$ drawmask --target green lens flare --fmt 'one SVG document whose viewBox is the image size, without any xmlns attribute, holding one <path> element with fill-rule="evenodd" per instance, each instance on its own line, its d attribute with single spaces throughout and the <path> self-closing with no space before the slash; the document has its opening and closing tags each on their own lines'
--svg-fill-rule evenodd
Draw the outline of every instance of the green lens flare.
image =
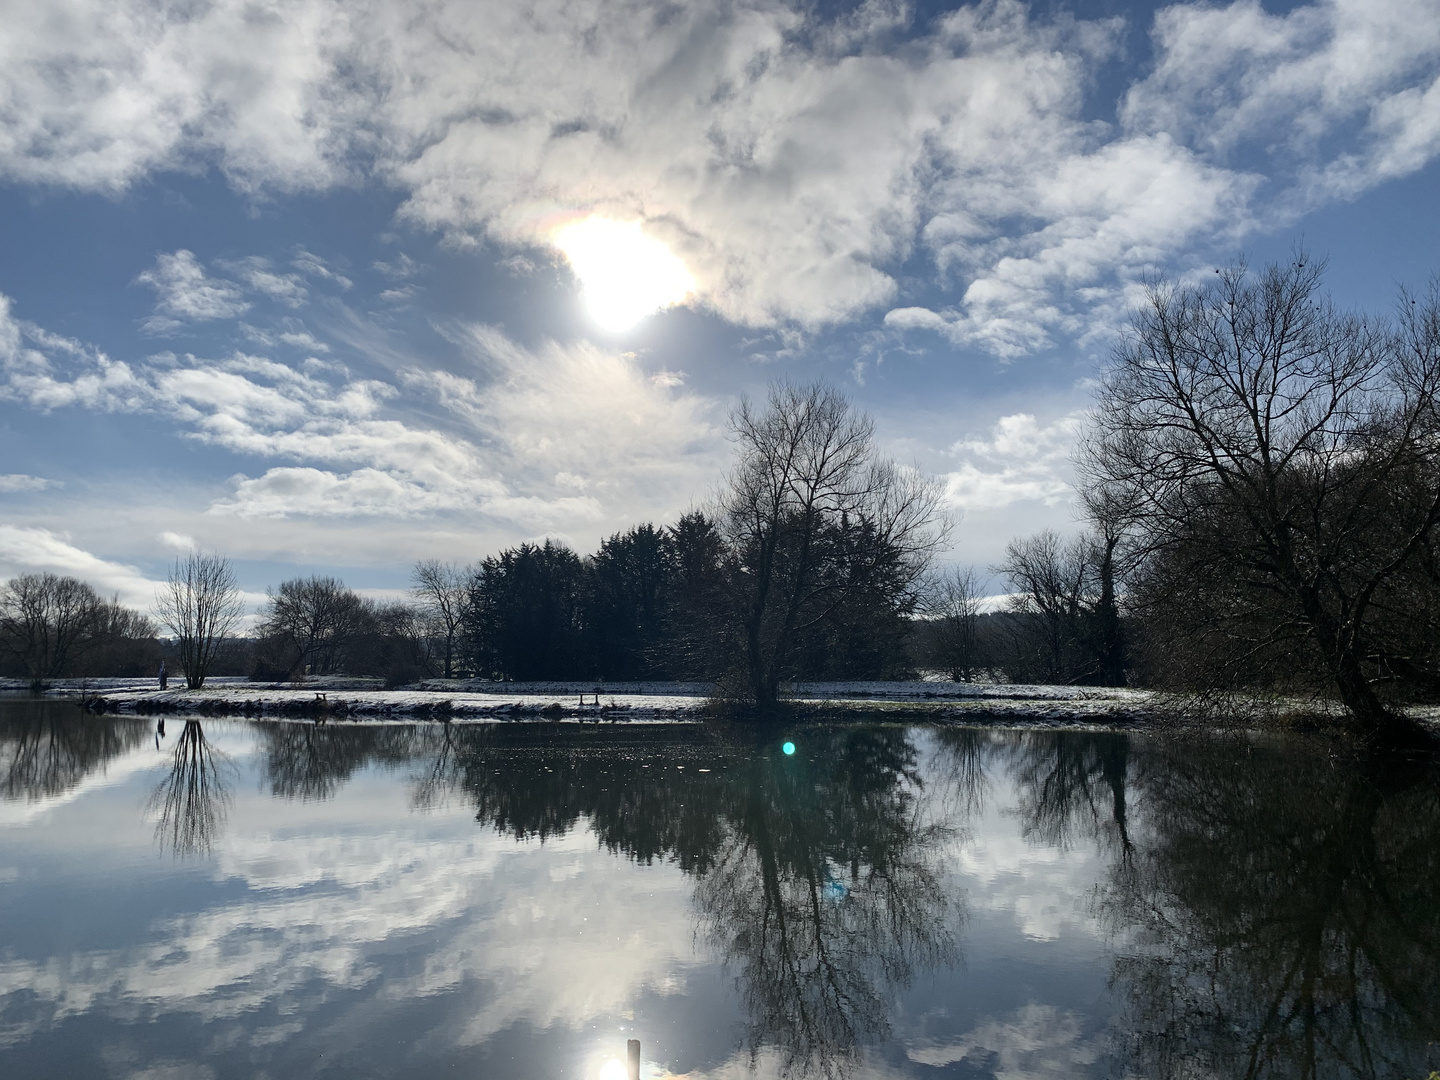
<svg viewBox="0 0 1440 1080">
<path fill-rule="evenodd" d="M 794 743 L 790 741 L 786 741 L 782 747 L 783 753 L 787 755 L 792 755 L 795 753 L 796 747 Z"/>
</svg>

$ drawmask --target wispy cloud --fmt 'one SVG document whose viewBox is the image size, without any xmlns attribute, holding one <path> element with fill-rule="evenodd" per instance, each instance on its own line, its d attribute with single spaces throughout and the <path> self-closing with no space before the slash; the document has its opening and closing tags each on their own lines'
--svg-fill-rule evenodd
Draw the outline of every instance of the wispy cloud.
<svg viewBox="0 0 1440 1080">
<path fill-rule="evenodd" d="M 255 461 L 282 461 L 257 476 L 241 473 L 231 478 L 231 494 L 212 503 L 211 514 L 256 518 L 305 517 L 412 517 L 440 514 L 468 514 L 504 518 L 532 531 L 572 529 L 611 517 L 678 511 L 715 468 L 722 445 L 713 402 L 684 391 L 667 372 L 654 379 L 630 356 L 582 343 L 529 352 L 489 326 L 459 327 L 453 336 L 478 365 L 475 377 L 411 366 L 400 369 L 396 382 L 354 377 L 344 365 L 309 358 L 299 366 L 240 351 L 218 358 L 163 354 L 129 365 L 90 348 L 65 349 L 58 357 L 34 346 L 42 335 L 8 317 L 8 300 L 0 298 L 0 397 L 45 411 L 74 407 L 106 412 L 151 413 L 169 418 L 178 434 Z M 421 405 L 448 418 L 443 424 L 423 423 Z"/>
<path fill-rule="evenodd" d="M 0 494 L 39 491 L 63 486 L 63 482 L 24 474 L 0 474 Z"/>
</svg>

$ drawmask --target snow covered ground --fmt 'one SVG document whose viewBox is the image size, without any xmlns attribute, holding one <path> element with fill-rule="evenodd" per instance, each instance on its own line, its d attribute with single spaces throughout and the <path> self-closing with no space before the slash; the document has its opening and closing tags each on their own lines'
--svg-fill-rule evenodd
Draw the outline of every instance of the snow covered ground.
<svg viewBox="0 0 1440 1080">
<path fill-rule="evenodd" d="M 494 682 L 475 680 L 430 680 L 412 687 L 384 691 L 374 680 L 310 679 L 304 684 L 258 684 L 236 679 L 214 679 L 197 692 L 174 686 L 161 692 L 153 679 L 69 680 L 52 687 L 51 694 L 87 699 L 97 710 L 132 713 L 190 712 L 218 714 L 331 716 L 357 719 L 418 718 L 466 720 L 542 719 L 656 721 L 698 720 L 713 707 L 710 685 L 698 683 Z M 1056 722 L 1118 722 L 1140 718 L 1154 699 L 1148 692 L 1061 686 L 965 684 L 920 681 L 799 683 L 792 687 L 787 700 L 822 711 L 862 711 L 869 715 L 891 714 L 894 718 L 999 719 Z"/>
</svg>

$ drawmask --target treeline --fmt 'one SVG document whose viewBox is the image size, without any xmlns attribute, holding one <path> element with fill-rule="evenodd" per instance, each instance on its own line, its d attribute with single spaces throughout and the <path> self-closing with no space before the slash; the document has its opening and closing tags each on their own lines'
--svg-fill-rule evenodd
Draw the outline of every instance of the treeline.
<svg viewBox="0 0 1440 1080">
<path fill-rule="evenodd" d="M 46 573 L 16 576 L 0 587 L 0 674 L 38 682 L 61 676 L 136 676 L 155 671 L 162 656 L 156 625 L 148 616 L 119 604 L 118 597 L 103 599 L 92 586 L 75 578 Z"/>
<path fill-rule="evenodd" d="M 255 635 L 256 674 L 267 679 L 287 679 L 303 674 L 378 674 L 394 685 L 424 677 L 462 676 L 510 680 L 721 680 L 733 671 L 744 645 L 728 615 L 726 546 L 713 517 L 693 511 L 670 526 L 640 525 L 602 541 L 595 553 L 582 555 L 556 540 L 507 548 L 467 568 L 427 561 L 415 567 L 413 600 L 385 603 L 364 600 L 334 577 L 296 578 L 272 590 Z M 907 636 L 913 600 L 876 589 L 852 589 L 821 617 L 797 629 L 790 676 L 822 679 L 898 678 L 914 672 Z M 865 536 L 827 538 L 859 549 Z"/>
</svg>

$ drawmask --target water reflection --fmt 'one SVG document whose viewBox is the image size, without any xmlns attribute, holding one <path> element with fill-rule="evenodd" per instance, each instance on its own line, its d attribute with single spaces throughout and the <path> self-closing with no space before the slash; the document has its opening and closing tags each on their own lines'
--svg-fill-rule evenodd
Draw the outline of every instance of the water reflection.
<svg viewBox="0 0 1440 1080">
<path fill-rule="evenodd" d="M 732 972 L 749 1020 L 749 1046 L 777 1051 L 785 1074 L 835 1076 L 855 1061 L 859 1048 L 889 1035 L 889 1002 L 920 971 L 954 962 L 961 904 L 942 887 L 944 843 L 955 829 L 922 818 L 915 744 L 903 728 L 852 727 L 806 731 L 803 754 L 785 756 L 776 737 L 764 743 L 707 734 L 677 760 L 674 745 L 648 745 L 641 737 L 620 748 L 613 739 L 556 753 L 532 728 L 445 728 L 415 794 L 422 805 L 458 795 L 475 807 L 478 819 L 520 839 L 562 836 L 583 817 L 608 849 L 639 861 L 671 859 L 696 878 L 694 898 L 702 931 Z"/>
<path fill-rule="evenodd" d="M 89 716 L 72 703 L 22 699 L 5 701 L 0 716 L 0 799 L 33 802 L 56 798 L 72 790 L 87 777 L 136 747 L 146 738 L 147 722 L 130 719 L 111 719 Z"/>
<path fill-rule="evenodd" d="M 172 719 L 162 755 L 149 748 L 150 721 L 95 718 L 54 703 L 5 703 L 0 715 L 4 799 L 33 801 L 93 790 L 81 783 L 127 755 L 135 786 L 105 804 L 135 818 L 146 863 L 134 875 L 215 873 L 217 900 L 165 923 L 119 992 L 108 942 L 87 953 L 27 953 L 0 937 L 0 1034 L 12 1012 L 33 1032 L 62 1029 L 29 1002 L 84 1000 L 95 1025 L 113 1000 L 152 1000 L 155 1019 L 206 1008 L 232 1018 L 274 1011 L 264 1061 L 304 1068 L 321 1043 L 300 1041 L 333 1029 L 310 1019 L 354 994 L 354 1016 L 402 1015 L 430 1041 L 385 1035 L 390 1045 L 456 1048 L 459 1031 L 494 999 L 464 989 L 495 980 L 500 998 L 553 1001 L 567 980 L 583 987 L 625 962 L 628 982 L 601 1006 L 557 1004 L 513 1058 L 519 1074 L 537 1047 L 633 1008 L 636 1023 L 672 1010 L 690 986 L 652 992 L 649 972 L 698 941 L 703 959 L 684 971 L 710 970 L 744 1031 L 685 1071 L 724 1070 L 737 1041 L 757 1068 L 796 1075 L 1041 1074 L 1014 1046 L 1074 1046 L 1063 1075 L 1421 1078 L 1440 1065 L 1440 784 L 1432 768 L 1340 758 L 1306 742 L 1158 741 L 1119 733 L 847 724 L 765 733 L 635 726 L 250 724 Z M 1071 937 L 1010 929 L 1040 865 L 1066 868 L 1045 883 L 1073 908 Z M 651 883 L 671 882 L 663 941 L 641 899 L 656 885 L 625 879 L 623 903 L 574 909 L 639 866 L 656 867 Z M 186 863 L 160 872 L 138 811 L 149 788 L 157 841 Z M 1101 964 L 1110 982 L 1061 1000 L 1055 984 Z M 488 1040 L 512 1039 L 533 1017 L 518 1005 L 484 1029 Z M 396 1075 L 434 1075 L 436 1062 L 413 1048 L 387 1065 Z M 1009 981 L 1006 1000 L 959 964 L 963 949 L 972 964 Z M 613 859 L 588 851 L 584 880 L 549 876 L 578 866 L 590 834 Z M 353 1024 L 353 1060 L 368 1062 L 369 1020 Z M 67 886 L 60 882 L 27 912 L 35 926 Z M 688 1032 L 715 1010 L 714 997 L 684 1015 Z M 362 799 L 331 803 L 368 770 Z M 475 845 L 471 819 L 505 839 Z M 27 1038 L 0 1044 L 0 1073 Z M 433 1024 L 445 998 L 463 1018 Z M 487 1049 L 486 1071 L 500 1070 L 501 1051 Z M 99 828 L 77 811 L 67 829 Z M 67 834 L 36 831 L 36 849 Z M 216 1074 L 248 1074 L 237 1058 Z M 152 987 L 189 987 L 173 1000 Z"/>
<path fill-rule="evenodd" d="M 1151 746 L 1139 758 L 1137 789 L 1150 827 L 1132 862 L 1116 866 L 1102 903 L 1117 930 L 1133 943 L 1115 960 L 1114 979 L 1129 1014 L 1117 1028 L 1128 1034 L 1128 1054 L 1138 1074 L 1159 1077 L 1210 1075 L 1257 1077 L 1423 1077 L 1440 1063 L 1440 790 L 1434 771 L 1392 761 L 1339 761 L 1318 748 L 1294 743 L 1239 752 L 1231 744 L 1199 742 Z"/>
<path fill-rule="evenodd" d="M 225 824 L 236 770 L 226 755 L 211 745 L 199 720 L 190 719 L 184 721 L 170 755 L 169 767 L 148 800 L 148 809 L 157 815 L 154 831 L 157 844 L 177 858 L 208 854 Z"/>
</svg>

